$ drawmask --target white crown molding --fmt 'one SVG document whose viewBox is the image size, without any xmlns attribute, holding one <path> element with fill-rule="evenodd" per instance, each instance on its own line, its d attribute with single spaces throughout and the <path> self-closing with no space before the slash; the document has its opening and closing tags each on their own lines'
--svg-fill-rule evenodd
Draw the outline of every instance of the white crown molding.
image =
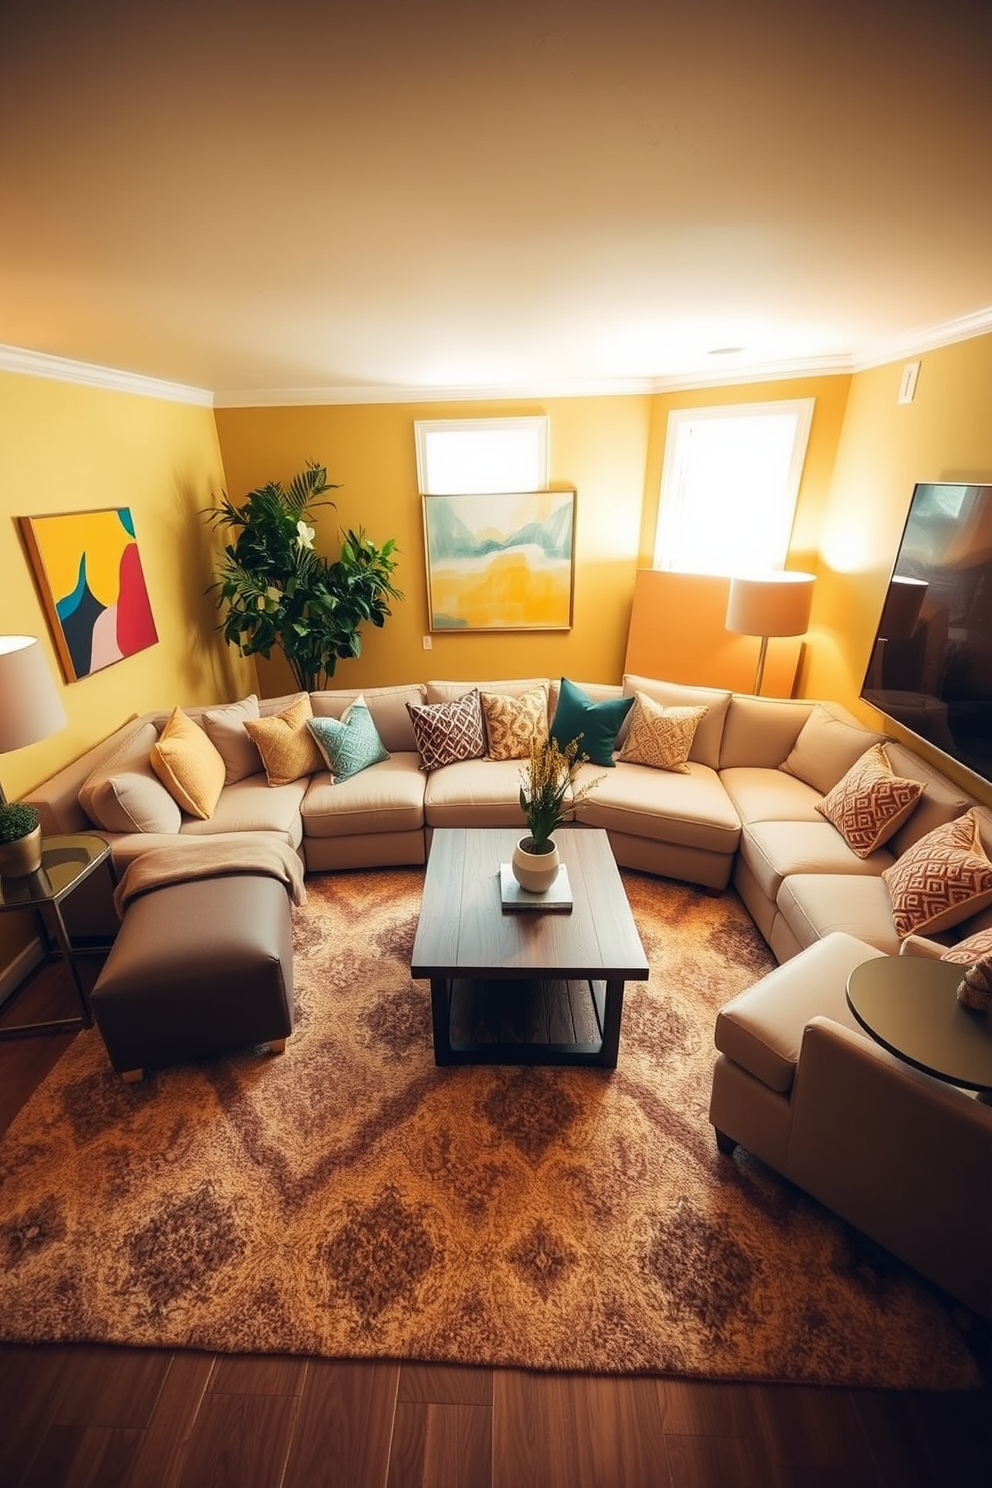
<svg viewBox="0 0 992 1488">
<path fill-rule="evenodd" d="M 125 392 L 171 401 L 213 407 L 213 397 L 210 391 L 109 368 L 0 344 L 0 371 L 4 371 L 100 388 L 112 391 Z"/>
<path fill-rule="evenodd" d="M 650 379 L 643 378 L 577 383 L 543 383 L 472 386 L 447 386 L 341 387 L 220 391 L 214 394 L 214 406 L 218 408 L 405 403 L 421 405 L 452 402 L 543 399 L 558 397 L 605 396 L 649 393 L 654 390 Z"/>
<path fill-rule="evenodd" d="M 992 305 L 968 315 L 930 327 L 904 333 L 861 349 L 852 358 L 853 371 L 861 371 L 976 337 L 992 331 Z"/>
</svg>

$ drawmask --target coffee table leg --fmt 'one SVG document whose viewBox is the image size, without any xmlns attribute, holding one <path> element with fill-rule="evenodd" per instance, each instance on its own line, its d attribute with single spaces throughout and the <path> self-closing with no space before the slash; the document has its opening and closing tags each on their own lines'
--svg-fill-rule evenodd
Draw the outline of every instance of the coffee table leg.
<svg viewBox="0 0 992 1488">
<path fill-rule="evenodd" d="M 616 1068 L 618 1061 L 620 1032 L 625 984 L 622 979 L 608 979 L 606 983 L 606 990 L 603 1020 L 601 1066 L 608 1068 Z"/>
<path fill-rule="evenodd" d="M 436 1065 L 446 1065 L 453 1062 L 450 1038 L 450 980 L 445 977 L 431 978 L 431 999 L 434 1049 Z"/>
</svg>

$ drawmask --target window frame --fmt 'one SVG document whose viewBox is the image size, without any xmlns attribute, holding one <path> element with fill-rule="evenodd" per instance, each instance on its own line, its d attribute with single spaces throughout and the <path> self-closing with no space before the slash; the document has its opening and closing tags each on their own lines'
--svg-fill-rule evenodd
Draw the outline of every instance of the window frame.
<svg viewBox="0 0 992 1488">
<path fill-rule="evenodd" d="M 549 419 L 547 415 L 423 420 L 414 420 L 418 491 L 422 496 L 521 493 L 548 489 Z M 536 467 L 540 480 L 535 484 L 529 480 L 518 487 L 502 482 L 494 486 L 480 487 L 470 482 L 456 490 L 432 488 L 430 484 L 429 437 L 432 433 L 456 432 L 462 434 L 480 433 L 493 434 L 502 430 L 533 433 L 535 437 Z"/>
</svg>

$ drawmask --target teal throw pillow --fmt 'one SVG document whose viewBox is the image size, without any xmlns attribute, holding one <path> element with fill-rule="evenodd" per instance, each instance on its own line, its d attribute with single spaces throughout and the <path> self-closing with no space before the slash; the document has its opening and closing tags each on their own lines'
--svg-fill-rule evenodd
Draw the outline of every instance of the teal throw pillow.
<svg viewBox="0 0 992 1488">
<path fill-rule="evenodd" d="M 618 733 L 634 701 L 634 697 L 622 697 L 594 703 L 576 684 L 563 677 L 550 735 L 562 749 L 574 739 L 580 736 L 579 753 L 587 755 L 591 763 L 611 768 L 614 764 L 613 754 Z"/>
<path fill-rule="evenodd" d="M 363 697 L 359 696 L 348 708 L 340 721 L 330 717 L 314 717 L 307 720 L 307 724 L 335 781 L 344 781 L 371 765 L 391 757 L 382 743 L 369 710 Z"/>
</svg>

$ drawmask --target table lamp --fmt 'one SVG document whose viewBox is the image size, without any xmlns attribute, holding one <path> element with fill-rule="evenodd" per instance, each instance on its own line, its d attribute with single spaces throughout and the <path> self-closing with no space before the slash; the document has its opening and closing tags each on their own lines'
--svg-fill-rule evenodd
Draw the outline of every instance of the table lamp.
<svg viewBox="0 0 992 1488">
<path fill-rule="evenodd" d="M 10 635 L 0 637 L 0 753 L 6 753 L 39 741 L 57 732 L 67 724 L 67 717 L 50 668 L 37 638 L 32 636 Z M 7 799 L 0 784 L 0 805 Z"/>
<path fill-rule="evenodd" d="M 801 636 L 808 628 L 815 576 L 804 572 L 781 571 L 758 577 L 735 577 L 731 579 L 725 624 L 728 631 L 761 638 L 754 688 L 755 696 L 760 692 L 769 637 Z"/>
</svg>

